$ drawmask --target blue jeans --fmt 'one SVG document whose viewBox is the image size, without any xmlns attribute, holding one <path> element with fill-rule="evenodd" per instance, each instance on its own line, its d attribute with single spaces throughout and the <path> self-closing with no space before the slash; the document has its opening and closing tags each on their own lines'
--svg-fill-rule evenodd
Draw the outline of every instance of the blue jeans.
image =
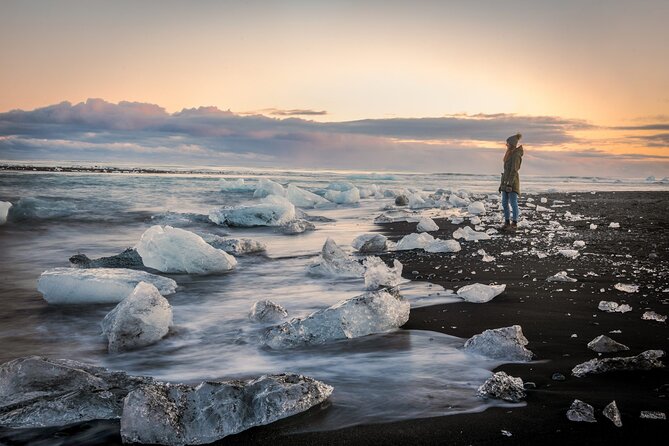
<svg viewBox="0 0 669 446">
<path fill-rule="evenodd" d="M 518 195 L 516 192 L 512 192 L 508 193 L 502 190 L 502 202 L 504 218 L 507 223 L 510 219 L 509 200 L 511 205 L 513 216 L 513 221 L 516 222 L 518 221 L 519 212 L 518 203 Z"/>
</svg>

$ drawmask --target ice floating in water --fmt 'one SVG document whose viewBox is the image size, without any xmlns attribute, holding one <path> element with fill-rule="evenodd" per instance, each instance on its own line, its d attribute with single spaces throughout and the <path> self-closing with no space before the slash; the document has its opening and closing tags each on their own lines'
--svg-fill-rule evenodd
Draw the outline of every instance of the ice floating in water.
<svg viewBox="0 0 669 446">
<path fill-rule="evenodd" d="M 598 305 L 598 309 L 602 311 L 611 312 L 616 312 L 625 313 L 631 311 L 632 307 L 627 304 L 618 305 L 618 303 L 611 301 L 600 301 Z"/>
<path fill-rule="evenodd" d="M 616 283 L 614 286 L 615 289 L 621 291 L 628 293 L 634 293 L 638 292 L 640 286 L 631 284 Z"/>
<path fill-rule="evenodd" d="M 521 402 L 526 396 L 522 379 L 517 377 L 508 376 L 505 372 L 501 371 L 495 373 L 478 388 L 477 393 L 480 397 L 500 399 L 511 402 Z"/>
<path fill-rule="evenodd" d="M 14 360 L 0 365 L 0 426 L 15 428 L 34 428 L 65 425 L 93 420 L 116 419 L 121 417 L 123 401 L 128 393 L 138 387 L 153 383 L 153 378 L 128 376 L 123 372 L 112 372 L 106 369 L 71 360 L 46 358 L 37 356 L 31 356 Z"/>
<path fill-rule="evenodd" d="M 249 319 L 257 322 L 268 323 L 276 323 L 289 316 L 286 309 L 280 305 L 269 300 L 262 300 L 255 303 L 252 307 L 249 314 Z"/>
<path fill-rule="evenodd" d="M 412 233 L 405 236 L 397 243 L 396 250 L 426 249 L 424 248 L 435 240 L 433 236 L 427 233 Z"/>
<path fill-rule="evenodd" d="M 490 301 L 495 297 L 505 291 L 506 286 L 505 284 L 499 285 L 486 285 L 478 283 L 467 285 L 462 287 L 457 290 L 457 295 L 464 299 L 465 301 L 475 303 L 485 303 Z"/>
<path fill-rule="evenodd" d="M 286 193 L 286 198 L 295 206 L 303 208 L 312 208 L 329 204 L 331 203 L 324 198 L 318 195 L 300 188 L 292 184 L 289 184 Z"/>
<path fill-rule="evenodd" d="M 207 381 L 195 386 L 183 384 L 155 383 L 130 392 L 125 401 L 121 423 L 121 436 L 124 443 L 144 443 L 177 446 L 196 444 L 207 444 L 255 426 L 261 426 L 303 412 L 327 399 L 333 391 L 333 387 L 309 377 L 293 374 L 266 375 L 251 381 Z"/>
<path fill-rule="evenodd" d="M 54 268 L 43 272 L 38 281 L 38 291 L 43 294 L 45 300 L 51 304 L 113 303 L 118 303 L 131 293 L 140 282 L 147 282 L 153 284 L 159 291 L 163 295 L 173 294 L 176 290 L 177 284 L 174 280 L 142 271 L 119 268 L 93 268 L 89 269 L 69 268 Z"/>
<path fill-rule="evenodd" d="M 331 238 L 327 238 L 320 255 L 316 262 L 308 267 L 308 271 L 310 274 L 330 276 L 347 277 L 362 277 L 366 269 L 353 258 L 344 252 Z"/>
<path fill-rule="evenodd" d="M 368 233 L 366 234 L 362 234 L 358 236 L 352 241 L 351 246 L 355 249 L 362 253 L 382 252 L 387 250 L 387 244 L 388 240 L 387 237 L 381 234 Z"/>
<path fill-rule="evenodd" d="M 557 251 L 559 252 L 558 253 L 565 257 L 572 259 L 577 257 L 581 254 L 576 250 L 568 249 L 561 249 Z"/>
<path fill-rule="evenodd" d="M 647 350 L 638 355 L 631 357 L 596 358 L 583 363 L 579 364 L 572 369 L 572 374 L 577 377 L 582 377 L 589 374 L 599 374 L 612 371 L 620 371 L 649 370 L 657 368 L 663 368 L 664 365 L 660 359 L 666 354 L 663 350 Z"/>
<path fill-rule="evenodd" d="M 667 318 L 667 316 L 665 315 L 661 315 L 653 311 L 648 311 L 644 312 L 641 318 L 644 320 L 653 320 L 659 322 L 666 322 Z"/>
<path fill-rule="evenodd" d="M 596 352 L 601 353 L 624 351 L 629 350 L 629 347 L 617 342 L 609 337 L 605 335 L 601 335 L 591 340 L 587 345 L 588 348 Z"/>
<path fill-rule="evenodd" d="M 364 276 L 366 290 L 375 290 L 382 287 L 394 287 L 398 285 L 403 281 L 402 274 L 403 264 L 396 259 L 394 259 L 392 268 L 387 266 L 383 260 L 376 256 L 366 257 L 364 263 L 365 271 Z"/>
<path fill-rule="evenodd" d="M 561 271 L 552 276 L 548 277 L 546 280 L 549 282 L 569 282 L 567 283 L 577 282 L 577 279 L 568 276 L 566 271 Z"/>
<path fill-rule="evenodd" d="M 453 239 L 444 240 L 440 239 L 434 239 L 433 241 L 428 243 L 424 250 L 431 253 L 453 253 L 461 251 L 461 246 L 459 242 Z"/>
<path fill-rule="evenodd" d="M 293 319 L 281 325 L 272 327 L 265 332 L 264 343 L 272 349 L 280 349 L 322 344 L 337 340 L 354 338 L 382 332 L 402 326 L 408 321 L 410 309 L 409 302 L 397 294 L 392 294 L 385 290 L 367 292 L 367 293 L 338 303 L 326 309 L 317 311 L 306 317 Z"/>
<path fill-rule="evenodd" d="M 486 330 L 482 333 L 474 336 L 466 341 L 464 347 L 465 351 L 474 353 L 494 359 L 498 359 L 510 361 L 528 361 L 532 359 L 533 353 L 526 348 L 528 341 L 524 336 L 520 325 L 515 325 L 496 329 Z"/>
<path fill-rule="evenodd" d="M 251 191 L 256 189 L 256 185 L 252 184 L 246 183 L 244 179 L 238 179 L 232 180 L 220 179 L 219 184 L 220 190 L 224 192 L 234 192 Z"/>
<path fill-rule="evenodd" d="M 117 352 L 134 349 L 152 344 L 160 340 L 167 334 L 172 323 L 172 309 L 168 301 L 161 295 L 156 287 L 149 283 L 140 282 L 129 296 L 124 299 L 110 312 L 106 315 L 101 324 L 103 333 L 108 339 L 108 346 L 109 352 Z"/>
<path fill-rule="evenodd" d="M 281 226 L 281 232 L 288 235 L 292 235 L 299 234 L 303 233 L 307 231 L 315 230 L 315 225 L 307 220 L 298 219 L 287 223 Z"/>
<path fill-rule="evenodd" d="M 286 191 L 282 185 L 271 180 L 264 178 L 259 181 L 257 186 L 253 194 L 254 198 L 263 198 L 271 195 L 282 196 L 286 196 Z"/>
<path fill-rule="evenodd" d="M 453 234 L 453 239 L 458 239 L 462 238 L 466 241 L 483 240 L 487 240 L 491 238 L 491 236 L 484 232 L 478 232 L 469 227 L 470 226 L 466 226 L 457 229 Z"/>
<path fill-rule="evenodd" d="M 224 251 L 232 255 L 240 255 L 260 253 L 266 251 L 266 246 L 263 242 L 247 238 L 235 239 L 222 237 L 212 234 L 203 234 L 202 237 L 204 241 L 213 247 Z"/>
<path fill-rule="evenodd" d="M 422 217 L 419 222 L 416 229 L 419 232 L 427 232 L 438 231 L 439 229 L 438 225 L 434 222 L 434 220 L 429 217 Z"/>
<path fill-rule="evenodd" d="M 243 227 L 266 226 L 280 226 L 289 222 L 295 219 L 296 213 L 294 205 L 284 198 L 276 195 L 269 195 L 262 199 L 261 203 L 253 205 L 245 205 L 234 207 L 226 207 L 211 211 L 209 215 L 209 219 L 216 224 Z"/>
<path fill-rule="evenodd" d="M 325 198 L 330 201 L 339 204 L 352 204 L 360 202 L 360 196 L 359 189 L 354 186 L 350 189 L 342 190 L 337 190 L 329 189 L 326 191 Z"/>
<path fill-rule="evenodd" d="M 0 225 L 6 224 L 9 211 L 12 206 L 12 203 L 3 201 L 0 201 Z"/>
<path fill-rule="evenodd" d="M 477 201 L 468 205 L 468 212 L 474 215 L 478 215 L 485 214 L 486 211 L 484 203 L 479 201 Z"/>
<path fill-rule="evenodd" d="M 142 258 L 144 265 L 162 272 L 173 273 L 205 274 L 226 272 L 234 268 L 238 262 L 234 257 L 221 250 L 215 248 L 208 244 L 198 235 L 185 230 L 168 226 L 163 227 L 156 225 L 145 231 L 136 248 Z"/>
</svg>

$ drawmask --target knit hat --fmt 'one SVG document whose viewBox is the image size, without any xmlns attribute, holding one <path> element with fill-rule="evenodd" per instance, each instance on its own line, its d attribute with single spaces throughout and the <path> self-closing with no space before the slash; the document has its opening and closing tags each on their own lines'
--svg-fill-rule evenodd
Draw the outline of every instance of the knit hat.
<svg viewBox="0 0 669 446">
<path fill-rule="evenodd" d="M 514 134 L 516 135 L 511 136 L 506 139 L 506 143 L 512 148 L 516 148 L 518 143 L 522 136 L 520 133 Z"/>
</svg>

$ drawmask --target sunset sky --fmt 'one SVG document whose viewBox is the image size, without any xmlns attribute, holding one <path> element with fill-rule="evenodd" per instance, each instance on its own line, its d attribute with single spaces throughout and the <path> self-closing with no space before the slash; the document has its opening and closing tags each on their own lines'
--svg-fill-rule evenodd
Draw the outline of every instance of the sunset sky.
<svg viewBox="0 0 669 446">
<path fill-rule="evenodd" d="M 505 137 L 520 130 L 527 152 L 526 173 L 613 176 L 669 176 L 669 4 L 667 0 L 540 1 L 338 1 L 4 1 L 0 1 L 0 159 L 37 159 L 107 161 L 121 160 L 218 165 L 252 165 L 496 173 Z"/>
</svg>

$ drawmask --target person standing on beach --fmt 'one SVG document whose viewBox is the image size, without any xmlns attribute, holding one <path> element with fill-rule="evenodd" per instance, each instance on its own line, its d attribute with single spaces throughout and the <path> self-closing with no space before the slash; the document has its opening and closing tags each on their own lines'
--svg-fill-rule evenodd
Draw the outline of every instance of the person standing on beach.
<svg viewBox="0 0 669 446">
<path fill-rule="evenodd" d="M 519 213 L 518 204 L 518 197 L 520 193 L 520 180 L 518 172 L 521 166 L 523 153 L 523 145 L 518 146 L 518 143 L 522 136 L 520 133 L 511 136 L 506 139 L 506 151 L 503 159 L 504 163 L 504 169 L 499 190 L 502 194 L 502 204 L 505 222 L 501 229 L 508 232 L 513 232 L 516 230 Z M 510 218 L 512 212 L 512 221 Z M 511 206 L 511 213 L 509 207 L 509 206 Z"/>
</svg>

